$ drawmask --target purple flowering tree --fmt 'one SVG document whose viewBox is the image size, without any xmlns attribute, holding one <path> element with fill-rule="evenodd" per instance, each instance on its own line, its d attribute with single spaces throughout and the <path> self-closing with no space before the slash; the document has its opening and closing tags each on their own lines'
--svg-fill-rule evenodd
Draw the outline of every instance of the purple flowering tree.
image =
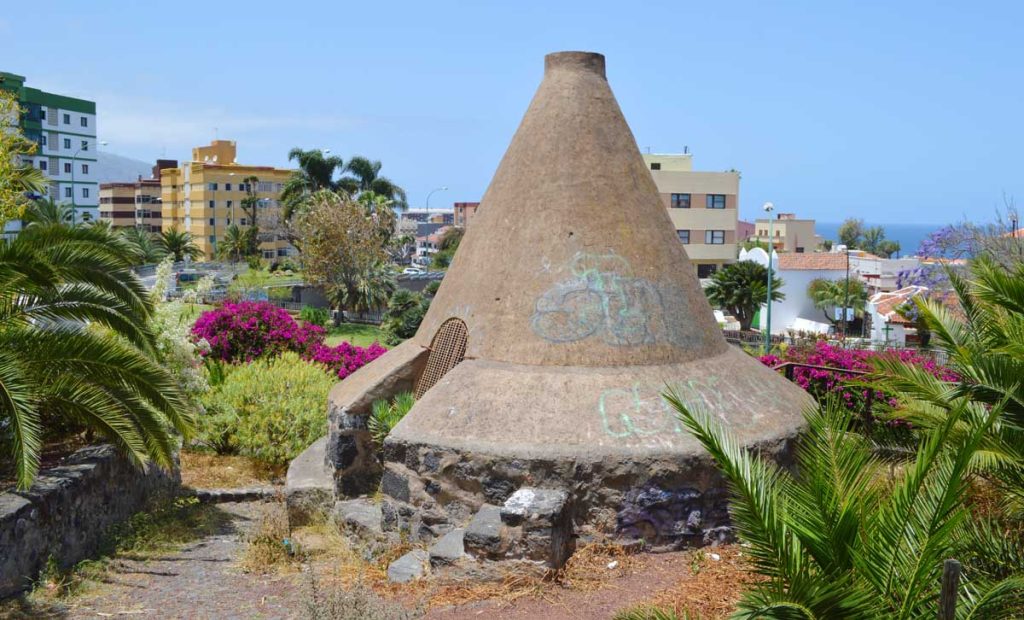
<svg viewBox="0 0 1024 620">
<path fill-rule="evenodd" d="M 266 302 L 243 301 L 224 303 L 221 307 L 202 313 L 192 327 L 192 335 L 195 341 L 205 340 L 209 346 L 204 356 L 227 362 L 248 362 L 263 356 L 273 356 L 285 351 L 293 351 L 305 357 L 315 345 L 323 344 L 324 331 L 321 327 L 311 324 L 301 326 L 283 309 Z"/>
</svg>

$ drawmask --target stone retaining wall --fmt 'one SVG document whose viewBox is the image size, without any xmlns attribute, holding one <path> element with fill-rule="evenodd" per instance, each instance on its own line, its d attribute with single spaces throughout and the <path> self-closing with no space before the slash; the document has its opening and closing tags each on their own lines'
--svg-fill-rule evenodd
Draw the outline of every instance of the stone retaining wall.
<svg viewBox="0 0 1024 620">
<path fill-rule="evenodd" d="M 0 599 L 28 588 L 51 556 L 65 569 L 95 553 L 106 532 L 142 509 L 149 498 L 159 492 L 175 492 L 180 484 L 180 472 L 167 473 L 151 466 L 146 472 L 135 468 L 108 445 L 83 448 L 70 456 L 65 465 L 42 471 L 29 491 L 0 493 Z"/>
</svg>

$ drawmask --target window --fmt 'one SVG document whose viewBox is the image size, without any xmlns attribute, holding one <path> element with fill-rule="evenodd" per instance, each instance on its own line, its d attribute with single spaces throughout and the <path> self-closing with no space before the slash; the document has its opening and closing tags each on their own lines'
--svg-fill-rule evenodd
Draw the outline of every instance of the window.
<svg viewBox="0 0 1024 620">
<path fill-rule="evenodd" d="M 63 115 L 63 123 L 66 124 L 70 124 L 71 122 L 71 115 L 66 113 L 64 114 Z"/>
<path fill-rule="evenodd" d="M 89 188 L 82 188 L 82 194 L 83 198 L 87 198 L 90 196 L 90 192 Z"/>
<path fill-rule="evenodd" d="M 81 166 L 82 170 L 82 174 L 88 174 L 89 172 L 89 165 L 87 164 L 82 164 Z"/>
<path fill-rule="evenodd" d="M 42 160 L 38 162 L 38 166 L 40 170 L 46 171 L 48 168 L 48 162 L 44 160 Z"/>
<path fill-rule="evenodd" d="M 230 226 L 231 224 L 231 218 L 229 217 L 227 218 L 226 219 L 226 226 Z"/>
<path fill-rule="evenodd" d="M 210 200 L 209 203 L 209 208 L 211 209 L 215 209 L 215 202 L 214 200 Z"/>
<path fill-rule="evenodd" d="M 40 138 L 40 144 L 43 146 L 47 146 L 47 136 L 45 135 L 41 135 Z"/>
<path fill-rule="evenodd" d="M 654 171 L 661 170 L 661 163 L 659 162 L 654 162 L 650 164 L 650 169 Z"/>
<path fill-rule="evenodd" d="M 683 244 L 690 244 L 690 230 L 677 230 L 678 237 Z"/>
<path fill-rule="evenodd" d="M 209 218 L 209 225 L 211 226 L 215 226 L 215 218 L 211 218 L 213 217 Z"/>
<path fill-rule="evenodd" d="M 66 173 L 70 174 L 72 171 L 72 164 L 68 162 L 65 162 L 63 168 L 64 166 L 64 173 Z"/>
<path fill-rule="evenodd" d="M 705 230 L 705 244 L 725 244 L 724 237 L 725 230 Z"/>
<path fill-rule="evenodd" d="M 45 120 L 46 118 L 46 109 L 44 108 L 40 108 L 39 113 L 40 120 Z"/>
<path fill-rule="evenodd" d="M 214 246 L 216 245 L 216 239 L 215 235 L 210 235 L 208 238 L 209 243 Z"/>
<path fill-rule="evenodd" d="M 697 264 L 697 272 L 698 278 L 704 279 L 709 278 L 717 271 L 717 265 L 711 264 Z"/>
<path fill-rule="evenodd" d="M 73 196 L 71 187 L 65 187 L 65 191 L 64 194 L 66 198 L 72 198 Z"/>
<path fill-rule="evenodd" d="M 671 208 L 690 208 L 691 196 L 689 193 L 671 193 Z"/>
<path fill-rule="evenodd" d="M 208 185 L 208 189 L 214 191 L 216 191 L 218 188 L 218 184 L 216 183 L 209 183 Z"/>
<path fill-rule="evenodd" d="M 82 140 L 81 143 L 81 150 L 85 151 L 89 150 L 88 149 L 89 144 L 87 140 Z"/>
<path fill-rule="evenodd" d="M 88 118 L 84 116 L 80 118 L 80 125 L 83 127 L 88 127 Z"/>
<path fill-rule="evenodd" d="M 71 141 L 68 137 L 63 140 L 63 148 L 66 149 L 71 149 Z"/>
<path fill-rule="evenodd" d="M 247 219 L 245 218 L 241 218 L 240 221 L 240 225 L 245 226 L 247 225 Z"/>
<path fill-rule="evenodd" d="M 232 207 L 232 201 L 228 200 L 227 202 L 226 200 L 226 208 L 229 209 Z"/>
<path fill-rule="evenodd" d="M 271 259 L 275 258 L 275 251 L 273 250 L 263 250 L 262 253 L 263 258 L 267 259 Z"/>
<path fill-rule="evenodd" d="M 801 253 L 799 254 L 805 253 L 805 248 L 801 246 L 799 246 L 795 248 L 795 253 Z"/>
<path fill-rule="evenodd" d="M 724 209 L 726 202 L 726 196 L 718 194 L 708 194 L 706 197 L 706 208 L 711 209 Z"/>
<path fill-rule="evenodd" d="M 227 191 L 231 191 L 232 187 L 231 188 L 231 183 L 225 183 L 225 190 Z"/>
</svg>

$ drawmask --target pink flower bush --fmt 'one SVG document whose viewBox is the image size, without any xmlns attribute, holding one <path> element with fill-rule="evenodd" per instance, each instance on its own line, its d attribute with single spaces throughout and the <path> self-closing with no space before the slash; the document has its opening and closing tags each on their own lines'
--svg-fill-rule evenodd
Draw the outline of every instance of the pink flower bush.
<svg viewBox="0 0 1024 620">
<path fill-rule="evenodd" d="M 365 348 L 345 342 L 333 347 L 324 344 L 325 329 L 313 324 L 299 325 L 287 311 L 267 302 L 242 301 L 238 302 L 226 302 L 223 306 L 203 313 L 192 326 L 192 339 L 198 343 L 205 340 L 208 346 L 201 349 L 201 355 L 227 362 L 250 362 L 258 358 L 276 356 L 286 351 L 298 353 L 302 358 L 322 365 L 340 379 L 345 378 L 366 364 L 384 354 L 388 350 L 376 342 Z"/>
<path fill-rule="evenodd" d="M 936 377 L 945 381 L 957 381 L 959 376 L 947 368 L 913 350 L 893 350 L 880 352 L 867 350 L 847 349 L 832 345 L 825 341 L 819 341 L 811 348 L 793 347 L 787 350 L 783 357 L 769 354 L 760 357 L 761 362 L 772 367 L 785 362 L 794 362 L 826 367 L 831 370 L 799 367 L 793 368 L 793 380 L 820 401 L 831 395 L 840 399 L 845 406 L 856 411 L 864 411 L 870 389 L 849 384 L 863 377 L 853 372 L 842 371 L 872 371 L 871 359 L 883 356 L 894 356 L 902 361 L 919 367 Z M 898 403 L 894 395 L 875 389 L 873 396 L 874 404 L 895 407 Z"/>
<path fill-rule="evenodd" d="M 365 348 L 353 345 L 348 342 L 343 342 L 339 345 L 332 347 L 322 344 L 317 344 L 311 348 L 308 360 L 325 365 L 328 369 L 336 374 L 339 379 L 344 379 L 351 374 L 366 364 L 386 353 L 387 349 L 376 342 Z"/>
<path fill-rule="evenodd" d="M 306 358 L 314 346 L 323 345 L 324 329 L 313 324 L 300 326 L 285 310 L 267 302 L 243 301 L 239 302 L 228 302 L 199 316 L 192 328 L 192 335 L 195 341 L 207 340 L 210 349 L 204 355 L 228 362 L 251 361 L 262 356 L 275 356 L 284 351 L 293 351 Z"/>
</svg>

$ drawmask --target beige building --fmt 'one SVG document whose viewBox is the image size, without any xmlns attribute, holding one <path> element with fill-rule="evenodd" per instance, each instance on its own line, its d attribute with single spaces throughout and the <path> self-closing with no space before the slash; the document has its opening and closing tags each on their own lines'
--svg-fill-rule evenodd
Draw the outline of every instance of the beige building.
<svg viewBox="0 0 1024 620">
<path fill-rule="evenodd" d="M 802 253 L 815 251 L 820 241 L 817 237 L 815 230 L 815 219 L 798 219 L 793 213 L 779 213 L 771 226 L 772 247 L 780 252 Z M 755 232 L 752 240 L 768 243 L 769 233 L 768 219 L 757 219 L 755 223 Z"/>
<path fill-rule="evenodd" d="M 737 261 L 737 240 L 739 172 L 697 172 L 692 170 L 692 156 L 688 154 L 645 154 L 643 159 L 650 170 L 661 197 L 691 262 L 696 265 L 698 277 L 706 278 L 723 265 Z"/>
<path fill-rule="evenodd" d="M 162 229 L 162 205 L 160 175 L 161 169 L 177 167 L 177 160 L 157 160 L 151 179 L 139 179 L 133 182 L 123 182 L 107 183 L 99 185 L 99 217 L 101 221 L 109 221 L 113 228 L 136 227 L 148 232 L 159 233 Z"/>
<path fill-rule="evenodd" d="M 207 146 L 193 148 L 191 160 L 177 167 L 162 171 L 161 182 L 163 209 L 163 231 L 175 228 L 189 232 L 204 253 L 206 260 L 216 258 L 216 246 L 231 225 L 250 226 L 249 217 L 242 207 L 244 200 L 250 197 L 257 199 L 256 223 L 260 229 L 260 248 L 263 258 L 272 259 L 291 255 L 294 251 L 280 232 L 280 212 L 279 195 L 292 170 L 266 166 L 241 165 L 236 162 L 236 145 L 234 141 L 216 140 Z"/>
<path fill-rule="evenodd" d="M 473 218 L 479 206 L 479 202 L 455 202 L 453 206 L 454 220 L 453 222 L 455 226 L 466 228 Z"/>
</svg>

